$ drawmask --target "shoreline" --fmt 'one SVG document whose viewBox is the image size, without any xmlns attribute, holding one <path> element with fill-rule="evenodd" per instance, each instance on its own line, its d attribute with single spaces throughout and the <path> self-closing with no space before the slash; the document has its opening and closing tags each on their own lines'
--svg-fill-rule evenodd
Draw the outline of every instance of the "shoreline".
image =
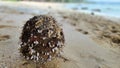
<svg viewBox="0 0 120 68">
<path fill-rule="evenodd" d="M 61 10 L 64 9 L 64 10 L 76 11 L 76 12 L 85 13 L 85 14 L 91 14 L 94 13 L 94 15 L 97 15 L 97 16 L 110 17 L 110 18 L 116 18 L 116 19 L 120 19 L 120 17 L 119 16 L 116 16 L 112 14 L 107 14 L 103 12 L 96 12 L 96 11 L 92 11 L 92 10 L 85 10 L 84 9 L 82 10 L 82 6 L 81 9 L 78 9 L 77 6 L 76 9 L 74 9 L 75 7 L 74 8 L 67 8 L 67 6 L 66 5 L 68 5 L 68 4 L 74 4 L 74 5 L 77 4 L 78 5 L 83 3 L 63 3 L 61 4 L 61 3 L 51 2 L 49 3 L 49 2 L 34 2 L 34 1 L 31 1 L 29 2 L 29 1 L 18 1 L 18 2 L 10 2 L 10 1 L 0 1 L 1 3 L 3 3 L 3 5 L 7 2 L 9 4 L 9 3 L 18 3 L 16 5 L 19 4 L 18 7 L 20 4 L 24 4 L 25 6 L 24 7 L 29 6 L 27 8 L 31 6 L 32 8 L 35 8 L 36 7 L 36 8 L 42 7 L 42 5 L 44 5 L 44 7 L 45 7 L 49 9 L 50 8 L 50 9 L 55 9 L 56 10 L 57 9 L 57 10 Z M 89 7 L 86 8 L 89 9 Z M 37 13 L 37 10 L 36 10 L 36 13 Z M 64 7 L 65 5 L 66 7 Z M 44 8 L 42 8 L 43 10 Z M 54 5 L 54 6 L 51 6 Z M 100 8 L 97 8 L 100 9 Z M 51 7 L 53 7 L 51 8 Z M 32 5 L 32 6 L 31 5 Z M 13 6 L 12 6 L 13 7 Z M 64 7 L 64 8 L 63 7 Z M 84 8 L 84 7 L 83 7 Z M 96 10 L 97 10 L 97 9 Z"/>
</svg>

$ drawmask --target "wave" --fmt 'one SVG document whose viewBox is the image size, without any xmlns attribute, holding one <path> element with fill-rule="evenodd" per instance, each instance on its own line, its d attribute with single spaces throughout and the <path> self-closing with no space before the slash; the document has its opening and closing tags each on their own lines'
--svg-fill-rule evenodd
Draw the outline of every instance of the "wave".
<svg viewBox="0 0 120 68">
<path fill-rule="evenodd" d="M 120 5 L 120 0 L 87 0 L 86 2 L 98 4 L 109 4 Z"/>
</svg>

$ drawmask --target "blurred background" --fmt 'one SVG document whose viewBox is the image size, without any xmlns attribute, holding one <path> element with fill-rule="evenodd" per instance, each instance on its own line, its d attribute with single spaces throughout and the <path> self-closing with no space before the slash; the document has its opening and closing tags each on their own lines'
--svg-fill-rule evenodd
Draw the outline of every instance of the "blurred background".
<svg viewBox="0 0 120 68">
<path fill-rule="evenodd" d="M 81 2 L 85 0 L 0 0 L 3 1 L 32 1 L 45 2 Z"/>
<path fill-rule="evenodd" d="M 17 2 L 22 1 L 27 1 L 42 2 L 50 2 L 61 3 L 65 3 L 64 8 L 69 9 L 78 10 L 76 11 L 81 11 L 89 13 L 94 12 L 97 14 L 104 15 L 106 15 L 114 17 L 120 17 L 120 0 L 0 0 L 3 1 L 13 1 Z"/>
</svg>

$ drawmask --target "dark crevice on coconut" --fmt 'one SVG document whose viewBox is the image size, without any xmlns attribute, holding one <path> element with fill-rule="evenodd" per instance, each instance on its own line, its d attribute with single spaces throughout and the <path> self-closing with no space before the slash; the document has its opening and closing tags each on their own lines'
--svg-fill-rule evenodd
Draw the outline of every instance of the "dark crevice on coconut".
<svg viewBox="0 0 120 68">
<path fill-rule="evenodd" d="M 59 55 L 60 55 L 61 50 L 62 51 L 64 44 L 65 41 L 64 36 L 62 29 L 58 26 L 56 21 L 55 20 L 55 19 L 50 16 L 42 15 L 38 16 L 35 16 L 26 22 L 23 28 L 21 38 L 21 42 L 20 47 L 21 45 L 20 51 L 25 58 L 31 60 L 43 62 L 46 62 L 51 60 L 55 58 Z"/>
</svg>

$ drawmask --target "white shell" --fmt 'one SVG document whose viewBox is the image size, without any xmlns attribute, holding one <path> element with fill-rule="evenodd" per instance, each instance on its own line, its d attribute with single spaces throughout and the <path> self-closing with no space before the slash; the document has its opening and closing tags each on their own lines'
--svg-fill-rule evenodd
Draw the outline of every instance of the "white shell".
<svg viewBox="0 0 120 68">
<path fill-rule="evenodd" d="M 31 34 L 31 38 L 33 35 L 34 34 Z"/>
<path fill-rule="evenodd" d="M 37 51 L 37 56 L 39 56 L 39 53 Z"/>
<path fill-rule="evenodd" d="M 38 30 L 38 33 L 42 33 L 42 30 Z"/>
<path fill-rule="evenodd" d="M 43 54 L 44 54 L 43 50 L 42 53 Z"/>
<path fill-rule="evenodd" d="M 37 57 L 36 59 L 38 62 L 39 58 L 39 57 Z"/>
<path fill-rule="evenodd" d="M 27 26 L 25 27 L 28 29 L 31 27 Z"/>
<path fill-rule="evenodd" d="M 51 57 L 52 58 L 50 54 L 47 60 L 47 61 L 51 61 Z"/>
<path fill-rule="evenodd" d="M 44 40 L 47 38 L 45 37 L 41 38 Z"/>
<path fill-rule="evenodd" d="M 44 42 L 43 45 L 44 46 L 45 46 Z"/>
<path fill-rule="evenodd" d="M 54 48 L 53 50 L 52 48 L 52 52 L 55 52 Z"/>
<path fill-rule="evenodd" d="M 34 36 L 34 38 L 37 38 L 37 36 Z"/>
<path fill-rule="evenodd" d="M 51 58 L 46 59 L 49 61 L 51 61 Z"/>
<path fill-rule="evenodd" d="M 61 46 L 61 42 L 59 41 L 58 40 L 57 46 Z"/>
<path fill-rule="evenodd" d="M 46 53 L 46 55 L 49 55 L 49 53 Z"/>
<path fill-rule="evenodd" d="M 35 43 L 36 45 L 40 43 L 38 41 L 34 41 L 34 45 Z"/>
<path fill-rule="evenodd" d="M 32 59 L 35 57 L 31 56 L 31 60 Z"/>
<path fill-rule="evenodd" d="M 58 50 L 57 46 L 56 48 L 55 46 L 54 50 Z"/>
<path fill-rule="evenodd" d="M 28 42 L 30 42 L 30 39 L 28 39 Z"/>
<path fill-rule="evenodd" d="M 50 41 L 48 44 L 51 45 Z"/>
<path fill-rule="evenodd" d="M 25 58 L 28 60 L 29 60 L 29 57 Z"/>
<path fill-rule="evenodd" d="M 33 47 L 33 44 L 31 44 L 31 47 Z"/>
<path fill-rule="evenodd" d="M 22 44 L 25 45 L 26 45 L 26 43 Z"/>
<path fill-rule="evenodd" d="M 49 38 L 50 36 L 53 32 L 52 30 L 49 30 L 48 35 L 49 33 Z"/>
<path fill-rule="evenodd" d="M 34 51 L 36 50 L 32 49 L 30 50 L 30 54 L 32 54 L 36 52 Z"/>
</svg>

